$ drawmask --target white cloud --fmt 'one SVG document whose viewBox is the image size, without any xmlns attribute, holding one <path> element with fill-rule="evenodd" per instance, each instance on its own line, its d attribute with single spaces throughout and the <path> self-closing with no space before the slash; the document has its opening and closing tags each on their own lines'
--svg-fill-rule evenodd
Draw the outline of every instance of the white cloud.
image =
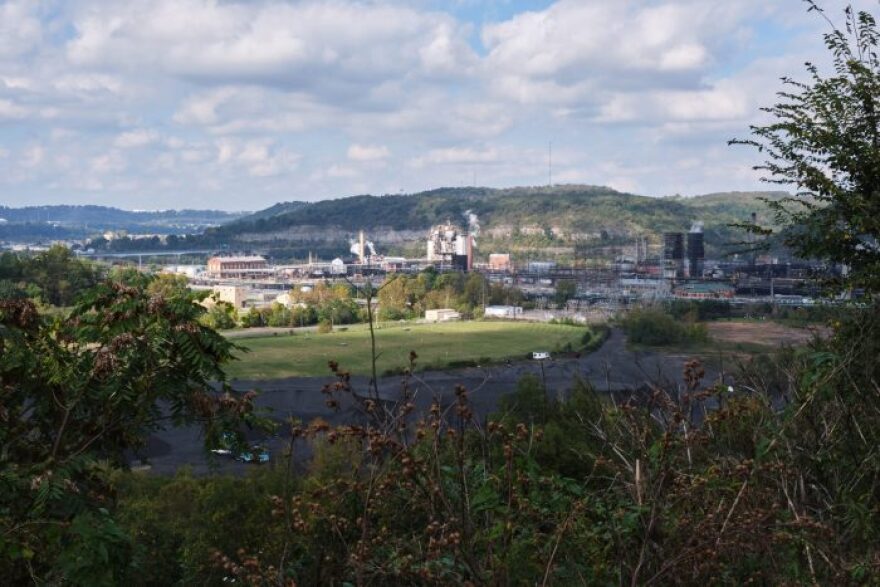
<svg viewBox="0 0 880 587">
<path fill-rule="evenodd" d="M 180 154 L 181 161 L 191 164 L 206 162 L 211 158 L 211 154 L 208 150 L 199 148 L 183 149 Z"/>
<path fill-rule="evenodd" d="M 220 140 L 217 145 L 217 162 L 220 164 L 225 164 L 233 158 L 234 152 L 234 146 L 232 140 Z"/>
<path fill-rule="evenodd" d="M 286 92 L 274 89 L 249 86 L 225 86 L 197 93 L 187 97 L 172 118 L 178 124 L 202 127 L 215 134 L 302 132 L 316 127 L 338 124 L 345 119 L 345 114 L 298 92 Z"/>
<path fill-rule="evenodd" d="M 183 124 L 193 124 L 207 126 L 215 124 L 218 120 L 217 109 L 233 96 L 236 91 L 232 88 L 222 88 L 195 95 L 188 98 L 174 115 L 174 121 Z"/>
<path fill-rule="evenodd" d="M 337 164 L 334 164 L 323 170 L 320 170 L 311 175 L 311 180 L 320 181 L 326 179 L 348 179 L 356 177 L 359 175 L 357 170 L 349 166 Z"/>
<path fill-rule="evenodd" d="M 0 0 L 0 153 L 0 199 L 13 203 L 72 198 L 133 206 L 179 206 L 181 194 L 223 207 L 256 207 L 292 197 L 316 198 L 364 192 L 381 193 L 449 185 L 540 184 L 546 182 L 546 143 L 553 139 L 555 180 L 610 184 L 654 194 L 757 187 L 748 154 L 726 148 L 726 139 L 747 134 L 748 125 L 760 119 L 759 106 L 773 103 L 779 76 L 801 73 L 804 59 L 821 59 L 823 22 L 795 2 L 680 0 L 561 0 L 528 12 L 507 1 L 504 20 L 492 20 L 493 9 L 411 0 Z M 857 0 L 857 7 L 876 8 L 876 0 Z M 829 17 L 842 21 L 829 1 Z"/>
<path fill-rule="evenodd" d="M 30 90 L 33 86 L 33 80 L 23 76 L 4 76 L 0 75 L 0 81 L 6 89 L 15 90 Z"/>
<path fill-rule="evenodd" d="M 34 49 L 42 38 L 42 26 L 38 15 L 39 3 L 33 0 L 10 0 L 0 4 L 0 58 L 17 56 L 25 54 Z"/>
<path fill-rule="evenodd" d="M 45 148 L 39 145 L 35 145 L 28 148 L 23 152 L 21 160 L 21 166 L 28 168 L 32 168 L 40 166 L 43 162 L 45 160 L 46 152 Z"/>
<path fill-rule="evenodd" d="M 597 121 L 606 123 L 629 122 L 637 121 L 656 124 L 663 121 L 698 121 L 741 120 L 746 118 L 755 111 L 753 100 L 748 93 L 725 82 L 716 87 L 704 90 L 688 91 L 664 91 L 644 92 L 640 94 L 615 94 L 602 107 Z"/>
<path fill-rule="evenodd" d="M 86 66 L 113 66 L 121 69 L 147 67 L 185 78 L 201 78 L 232 83 L 255 82 L 272 86 L 300 85 L 344 88 L 361 86 L 401 75 L 421 63 L 426 74 L 458 72 L 474 57 L 456 21 L 437 13 L 423 13 L 404 6 L 342 2 L 325 3 L 309 1 L 293 4 L 274 2 L 221 3 L 211 0 L 134 0 L 83 13 L 75 22 L 76 34 L 67 47 L 70 60 Z"/>
<path fill-rule="evenodd" d="M 348 147 L 347 157 L 354 161 L 377 161 L 387 159 L 391 154 L 388 148 L 383 145 L 365 145 L 353 144 Z"/>
<path fill-rule="evenodd" d="M 0 99 L 0 120 L 5 119 L 13 119 L 24 118 L 28 113 L 28 109 L 21 106 L 9 100 L 4 99 Z"/>
<path fill-rule="evenodd" d="M 91 94 L 105 92 L 111 94 L 119 94 L 123 89 L 123 83 L 121 79 L 115 76 L 100 74 L 87 73 L 89 74 L 67 74 L 57 79 L 54 83 L 54 87 L 63 92 L 83 94 Z"/>
<path fill-rule="evenodd" d="M 415 167 L 423 167 L 429 165 L 450 165 L 473 164 L 491 164 L 499 161 L 500 155 L 495 148 L 477 149 L 465 147 L 452 147 L 431 150 L 424 155 L 411 159 L 411 164 Z"/>
<path fill-rule="evenodd" d="M 561 0 L 543 11 L 525 12 L 503 22 L 486 26 L 481 36 L 489 52 L 484 67 L 496 94 L 510 97 L 522 103 L 546 103 L 563 104 L 592 103 L 601 106 L 607 92 L 640 92 L 646 89 L 682 90 L 695 88 L 721 55 L 730 50 L 731 38 L 740 33 L 745 19 L 761 12 L 759 4 L 751 0 L 729 3 L 704 2 L 696 0 L 671 0 L 652 4 L 630 0 L 610 2 L 598 0 Z"/>
<path fill-rule="evenodd" d="M 159 139 L 159 135 L 156 131 L 148 129 L 137 129 L 125 132 L 118 135 L 114 141 L 116 147 L 125 149 L 141 147 L 154 143 Z"/>
<path fill-rule="evenodd" d="M 217 155 L 216 162 L 221 165 L 227 166 L 231 165 L 245 170 L 251 177 L 272 177 L 290 171 L 297 165 L 300 158 L 298 154 L 277 145 L 270 139 L 237 140 L 233 139 L 224 139 L 217 141 Z"/>
<path fill-rule="evenodd" d="M 94 173 L 99 175 L 114 174 L 124 171 L 126 167 L 126 163 L 125 159 L 119 151 L 112 151 L 98 155 L 91 159 L 91 163 L 90 168 Z"/>
</svg>

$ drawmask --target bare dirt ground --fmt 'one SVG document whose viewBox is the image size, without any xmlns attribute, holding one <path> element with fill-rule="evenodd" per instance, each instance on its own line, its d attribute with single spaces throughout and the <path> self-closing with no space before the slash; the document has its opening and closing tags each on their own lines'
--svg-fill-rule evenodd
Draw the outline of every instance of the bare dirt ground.
<svg viewBox="0 0 880 587">
<path fill-rule="evenodd" d="M 708 324 L 709 335 L 716 341 L 735 344 L 745 343 L 756 344 L 771 347 L 778 347 L 782 345 L 799 345 L 807 343 L 817 335 L 821 337 L 827 336 L 828 332 L 825 327 L 795 328 L 768 321 L 751 321 L 747 322 L 712 322 Z"/>
</svg>

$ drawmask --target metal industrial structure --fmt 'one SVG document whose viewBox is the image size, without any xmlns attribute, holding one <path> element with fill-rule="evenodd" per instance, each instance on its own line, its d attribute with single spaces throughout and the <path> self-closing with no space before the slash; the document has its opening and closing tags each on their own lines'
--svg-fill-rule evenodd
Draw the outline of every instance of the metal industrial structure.
<svg viewBox="0 0 880 587">
<path fill-rule="evenodd" d="M 670 279 L 675 279 L 683 277 L 684 273 L 684 239 L 682 233 L 674 232 L 668 232 L 663 235 L 664 251 L 664 260 L 663 277 Z"/>
<path fill-rule="evenodd" d="M 687 276 L 690 278 L 701 278 L 703 275 L 705 255 L 703 227 L 702 223 L 697 222 L 693 225 L 687 236 Z"/>
<path fill-rule="evenodd" d="M 439 262 L 440 265 L 463 271 L 469 271 L 473 269 L 474 237 L 448 221 L 444 224 L 438 225 L 432 228 L 427 239 L 427 261 L 432 262 Z"/>
<path fill-rule="evenodd" d="M 431 266 L 437 271 L 479 271 L 489 282 L 516 288 L 538 308 L 553 306 L 559 284 L 566 281 L 576 283 L 576 293 L 567 308 L 581 313 L 586 308 L 624 308 L 634 303 L 643 303 L 670 298 L 730 300 L 732 304 L 757 299 L 782 303 L 811 303 L 815 299 L 817 273 L 827 275 L 837 269 L 804 262 L 789 263 L 773 258 L 738 257 L 722 260 L 707 260 L 703 226 L 696 222 L 688 232 L 669 232 L 653 242 L 644 234 L 634 235 L 622 243 L 621 235 L 578 237 L 567 259 L 557 248 L 537 258 L 517 257 L 505 252 L 492 252 L 484 256 L 485 262 L 475 263 L 475 237 L 479 232 L 479 224 L 469 220 L 467 229 L 448 221 L 431 228 L 425 238 L 425 256 L 418 258 L 393 257 L 380 254 L 362 230 L 349 237 L 350 254 L 327 261 L 309 254 L 308 261 L 297 264 L 271 266 L 263 257 L 248 255 L 212 257 L 205 271 L 188 269 L 191 284 L 206 287 L 230 286 L 247 288 L 247 305 L 272 302 L 282 292 L 293 287 L 309 287 L 322 281 L 343 282 L 362 288 L 369 282 L 377 285 L 389 274 L 400 272 L 415 274 Z"/>
</svg>

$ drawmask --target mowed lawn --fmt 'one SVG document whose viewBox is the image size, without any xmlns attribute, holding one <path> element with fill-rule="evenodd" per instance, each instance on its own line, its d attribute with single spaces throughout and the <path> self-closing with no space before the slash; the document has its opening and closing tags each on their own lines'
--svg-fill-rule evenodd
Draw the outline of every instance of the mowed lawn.
<svg viewBox="0 0 880 587">
<path fill-rule="evenodd" d="M 552 351 L 563 348 L 570 343 L 574 349 L 580 347 L 586 327 L 518 322 L 462 322 L 444 324 L 395 326 L 378 328 L 376 334 L 378 358 L 377 371 L 380 375 L 389 370 L 407 367 L 410 350 L 418 354 L 417 369 L 445 367 L 452 363 L 466 360 L 520 358 L 533 351 Z M 333 360 L 354 374 L 370 375 L 370 336 L 366 326 L 358 325 L 326 334 L 308 333 L 239 339 L 234 341 L 251 352 L 238 353 L 239 360 L 228 364 L 227 373 L 232 379 L 266 379 L 299 376 L 329 375 L 328 361 Z"/>
</svg>

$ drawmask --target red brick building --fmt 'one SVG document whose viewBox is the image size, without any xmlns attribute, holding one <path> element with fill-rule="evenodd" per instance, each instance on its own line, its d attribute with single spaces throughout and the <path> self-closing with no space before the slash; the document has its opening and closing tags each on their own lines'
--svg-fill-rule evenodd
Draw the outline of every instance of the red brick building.
<svg viewBox="0 0 880 587">
<path fill-rule="evenodd" d="M 207 272 L 210 277 L 224 279 L 255 279 L 268 277 L 272 274 L 272 270 L 268 265 L 266 259 L 260 256 L 244 256 L 218 257 L 209 258 L 207 265 Z"/>
</svg>

